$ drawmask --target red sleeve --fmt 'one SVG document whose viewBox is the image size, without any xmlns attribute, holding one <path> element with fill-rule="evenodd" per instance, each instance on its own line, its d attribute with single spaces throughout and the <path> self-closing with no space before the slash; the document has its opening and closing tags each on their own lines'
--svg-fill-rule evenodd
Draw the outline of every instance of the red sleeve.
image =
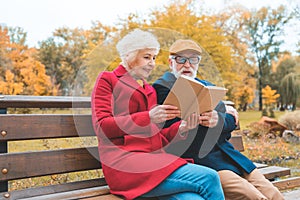
<svg viewBox="0 0 300 200">
<path fill-rule="evenodd" d="M 93 123 L 96 134 L 103 132 L 108 138 L 112 138 L 121 137 L 127 134 L 151 133 L 150 129 L 151 127 L 150 119 L 148 111 L 139 112 L 122 116 L 114 116 L 113 112 L 114 108 L 113 87 L 111 76 L 108 71 L 100 74 L 97 80 L 92 96 L 92 109 Z"/>
</svg>

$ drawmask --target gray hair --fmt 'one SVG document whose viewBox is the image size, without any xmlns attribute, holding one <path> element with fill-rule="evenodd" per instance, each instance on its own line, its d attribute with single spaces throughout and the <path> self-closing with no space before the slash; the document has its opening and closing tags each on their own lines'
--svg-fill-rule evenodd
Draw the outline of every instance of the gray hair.
<svg viewBox="0 0 300 200">
<path fill-rule="evenodd" d="M 152 33 L 138 29 L 135 29 L 129 33 L 122 38 L 117 44 L 116 47 L 122 60 L 123 61 L 128 54 L 135 51 L 143 49 L 157 49 L 157 54 L 160 49 L 160 45 L 157 39 Z"/>
</svg>

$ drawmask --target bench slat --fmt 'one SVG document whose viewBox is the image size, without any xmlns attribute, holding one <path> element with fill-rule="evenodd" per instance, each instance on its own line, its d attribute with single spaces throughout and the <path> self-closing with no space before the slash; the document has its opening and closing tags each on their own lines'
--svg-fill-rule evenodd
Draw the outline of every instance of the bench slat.
<svg viewBox="0 0 300 200">
<path fill-rule="evenodd" d="M 42 195 L 47 195 L 55 193 L 59 193 L 77 190 L 95 187 L 106 186 L 106 182 L 104 178 L 100 178 L 98 179 L 94 179 L 75 182 L 67 183 L 60 184 L 42 187 L 32 188 L 21 190 L 17 190 L 9 192 L 0 193 L 0 200 L 8 200 L 25 198 L 29 198 Z M 9 199 L 4 197 L 5 194 L 9 194 Z"/>
<path fill-rule="evenodd" d="M 97 147 L 90 147 L 88 148 L 81 148 L 69 149 L 46 151 L 34 152 L 16 153 L 4 154 L 0 154 L 0 165 L 1 169 L 7 169 L 8 173 L 0 175 L 0 181 L 18 179 L 32 177 L 55 174 L 63 173 L 86 170 L 99 169 L 101 168 L 98 153 Z"/>
<path fill-rule="evenodd" d="M 257 169 L 266 177 L 266 178 L 270 180 L 274 179 L 278 177 L 290 175 L 291 173 L 290 168 L 281 167 L 275 166 L 270 166 L 266 167 Z"/>
<path fill-rule="evenodd" d="M 16 95 L 0 95 L 0 108 L 89 108 L 91 107 L 90 102 L 90 97 L 82 97 L 60 96 L 38 96 Z"/>
<path fill-rule="evenodd" d="M 84 189 L 79 190 L 71 191 L 60 193 L 56 193 L 40 196 L 34 197 L 24 198 L 18 199 L 21 200 L 64 200 L 68 200 L 81 199 L 87 197 L 91 197 L 100 196 L 104 195 L 109 194 L 109 190 L 108 186 L 104 186 L 100 187 L 95 187 Z M 117 199 L 121 200 L 121 198 L 117 198 L 117 197 L 113 199 Z"/>
<path fill-rule="evenodd" d="M 281 190 L 285 190 L 293 188 L 298 187 L 300 186 L 300 177 L 293 177 L 289 178 L 276 181 L 271 182 L 277 187 L 277 188 Z"/>
<path fill-rule="evenodd" d="M 4 137 L 0 135 L 0 141 L 5 141 L 22 140 L 33 139 L 56 138 L 69 137 L 88 136 L 95 136 L 92 124 L 91 115 L 79 115 L 65 114 L 61 115 L 41 114 L 20 114 L 16 115 L 10 114 L 5 115 L 0 115 L 0 131 L 6 131 L 6 135 Z"/>
<path fill-rule="evenodd" d="M 258 163 L 254 162 L 255 166 L 259 169 L 261 168 L 268 167 L 268 165 L 266 164 Z"/>
<path fill-rule="evenodd" d="M 84 200 L 118 200 L 122 199 L 118 197 L 118 196 L 110 194 L 106 194 L 108 195 L 104 195 L 92 197 L 82 198 Z M 158 198 L 156 197 L 139 197 L 134 200 L 158 200 Z"/>
<path fill-rule="evenodd" d="M 111 194 L 107 194 L 107 195 L 96 196 L 94 197 L 82 198 L 85 200 L 120 200 L 120 198 L 116 196 Z M 148 199 L 150 200 L 150 198 Z"/>
</svg>

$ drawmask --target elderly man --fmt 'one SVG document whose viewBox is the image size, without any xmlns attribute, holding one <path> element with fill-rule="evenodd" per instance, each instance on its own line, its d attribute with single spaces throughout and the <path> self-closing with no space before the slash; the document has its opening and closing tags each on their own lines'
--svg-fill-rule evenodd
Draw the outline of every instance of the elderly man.
<svg viewBox="0 0 300 200">
<path fill-rule="evenodd" d="M 238 118 L 235 108 L 225 106 L 221 101 L 213 111 L 202 113 L 199 116 L 199 126 L 188 134 L 187 140 L 170 145 L 166 147 L 167 151 L 171 153 L 176 154 L 184 158 L 190 158 L 194 163 L 206 166 L 216 170 L 219 174 L 226 199 L 235 200 L 239 199 L 244 200 L 248 199 L 251 200 L 258 199 L 279 200 L 284 199 L 279 190 L 258 171 L 252 161 L 236 150 L 233 147 L 228 141 L 231 136 L 231 132 L 235 129 Z M 175 81 L 181 75 L 185 75 L 194 78 L 202 83 L 206 85 L 214 85 L 208 81 L 196 79 L 196 75 L 201 57 L 202 50 L 198 44 L 191 40 L 183 40 L 181 39 L 172 44 L 170 48 L 169 65 L 172 72 L 167 72 L 152 85 L 156 88 L 159 105 L 163 103 Z M 180 119 L 178 118 L 167 121 L 166 128 Z"/>
</svg>

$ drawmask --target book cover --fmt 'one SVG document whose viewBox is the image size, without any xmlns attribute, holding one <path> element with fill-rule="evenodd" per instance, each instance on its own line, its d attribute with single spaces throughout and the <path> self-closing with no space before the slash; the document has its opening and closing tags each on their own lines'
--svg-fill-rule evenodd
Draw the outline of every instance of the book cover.
<svg viewBox="0 0 300 200">
<path fill-rule="evenodd" d="M 170 91 L 168 95 L 163 104 L 166 105 L 173 105 L 178 107 L 181 111 L 181 119 L 185 119 L 194 112 L 200 114 L 204 112 L 213 110 L 216 106 L 224 97 L 228 89 L 222 87 L 214 86 L 205 86 L 200 82 L 194 79 L 187 76 L 181 75 L 176 81 Z"/>
</svg>

